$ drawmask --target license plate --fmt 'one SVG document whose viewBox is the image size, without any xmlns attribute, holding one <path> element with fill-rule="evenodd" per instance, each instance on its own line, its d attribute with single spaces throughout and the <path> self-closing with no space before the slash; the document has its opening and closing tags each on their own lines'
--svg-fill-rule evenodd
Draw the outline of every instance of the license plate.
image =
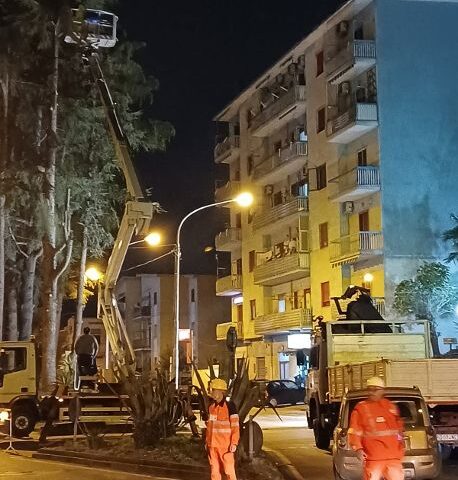
<svg viewBox="0 0 458 480">
<path fill-rule="evenodd" d="M 436 437 L 437 437 L 437 441 L 441 442 L 442 441 L 458 441 L 458 434 L 437 434 Z"/>
<path fill-rule="evenodd" d="M 404 469 L 404 478 L 407 479 L 413 479 L 415 475 L 414 473 L 414 469 Z"/>
</svg>

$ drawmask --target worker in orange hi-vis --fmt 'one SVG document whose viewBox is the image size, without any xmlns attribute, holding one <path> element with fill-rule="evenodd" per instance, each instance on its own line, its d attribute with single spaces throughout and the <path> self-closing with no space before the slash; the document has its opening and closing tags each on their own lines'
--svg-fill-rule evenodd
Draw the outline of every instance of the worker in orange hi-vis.
<svg viewBox="0 0 458 480">
<path fill-rule="evenodd" d="M 236 480 L 235 465 L 235 454 L 240 437 L 239 418 L 237 410 L 233 402 L 226 401 L 227 383 L 223 379 L 215 378 L 210 384 L 213 401 L 209 407 L 206 436 L 206 443 L 211 471 L 211 480 L 222 480 L 222 472 L 226 475 L 228 480 Z"/>
<path fill-rule="evenodd" d="M 363 463 L 364 473 L 363 480 L 404 480 L 402 461 L 404 450 L 403 434 L 404 430 L 403 423 L 396 405 L 384 397 L 385 382 L 379 377 L 372 377 L 366 382 L 369 393 L 368 399 L 360 402 L 355 406 L 350 419 L 350 427 L 348 432 L 350 446 L 356 451 L 359 458 Z"/>
</svg>

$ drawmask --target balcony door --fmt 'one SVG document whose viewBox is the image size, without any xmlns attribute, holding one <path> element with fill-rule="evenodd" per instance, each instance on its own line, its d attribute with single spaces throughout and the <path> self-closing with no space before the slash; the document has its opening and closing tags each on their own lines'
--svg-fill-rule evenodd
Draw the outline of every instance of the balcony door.
<svg viewBox="0 0 458 480">
<path fill-rule="evenodd" d="M 370 231 L 369 224 L 369 213 L 368 211 L 364 211 L 359 214 L 359 231 L 361 232 L 365 232 Z"/>
</svg>

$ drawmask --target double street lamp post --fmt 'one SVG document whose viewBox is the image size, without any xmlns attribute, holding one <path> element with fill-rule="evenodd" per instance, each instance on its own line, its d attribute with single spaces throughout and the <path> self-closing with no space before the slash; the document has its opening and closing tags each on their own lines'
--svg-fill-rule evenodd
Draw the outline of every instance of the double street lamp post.
<svg viewBox="0 0 458 480">
<path fill-rule="evenodd" d="M 179 346 L 180 316 L 180 280 L 181 246 L 180 239 L 182 227 L 186 220 L 196 213 L 210 208 L 232 203 L 236 203 L 243 207 L 249 207 L 253 202 L 253 197 L 251 193 L 245 192 L 232 199 L 205 205 L 194 210 L 187 214 L 181 221 L 178 227 L 176 241 L 175 268 L 175 335 L 174 356 L 175 386 L 178 391 L 179 387 Z M 191 342 L 193 342 L 193 336 L 191 332 Z M 193 348 L 190 349 L 194 352 Z"/>
</svg>

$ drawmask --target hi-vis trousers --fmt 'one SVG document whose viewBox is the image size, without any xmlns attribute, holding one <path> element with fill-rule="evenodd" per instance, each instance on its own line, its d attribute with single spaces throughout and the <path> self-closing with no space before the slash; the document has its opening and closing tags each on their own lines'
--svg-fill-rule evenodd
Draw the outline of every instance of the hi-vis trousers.
<svg viewBox="0 0 458 480">
<path fill-rule="evenodd" d="M 235 465 L 235 458 L 234 453 L 228 452 L 227 449 L 221 449 L 213 447 L 208 447 L 208 454 L 211 471 L 211 480 L 222 480 L 222 473 L 226 474 L 228 480 L 236 480 Z"/>
<path fill-rule="evenodd" d="M 404 480 L 404 473 L 401 460 L 370 461 L 366 460 L 364 464 L 364 473 L 363 480 L 382 480 L 382 478 L 386 480 Z"/>
</svg>

